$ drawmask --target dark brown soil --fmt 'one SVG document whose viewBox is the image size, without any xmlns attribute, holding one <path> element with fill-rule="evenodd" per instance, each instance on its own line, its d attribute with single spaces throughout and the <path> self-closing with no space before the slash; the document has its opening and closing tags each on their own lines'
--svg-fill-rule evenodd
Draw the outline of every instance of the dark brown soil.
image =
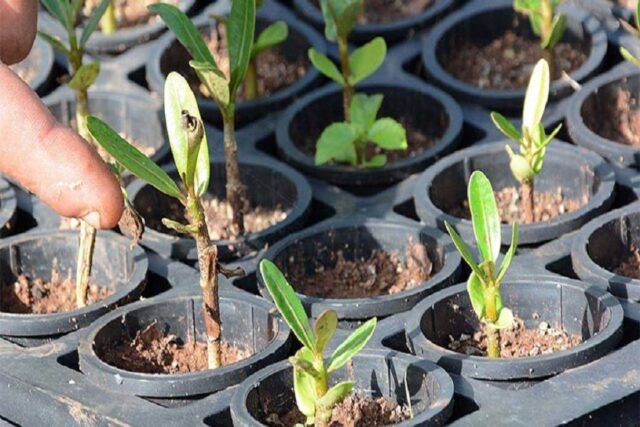
<svg viewBox="0 0 640 427">
<path fill-rule="evenodd" d="M 128 371 L 155 374 L 172 374 L 202 371 L 208 369 L 207 352 L 205 343 L 191 341 L 186 343 L 181 342 L 178 338 L 172 335 L 168 336 L 159 331 L 154 323 L 137 333 L 132 341 L 121 343 L 104 350 L 101 357 L 106 363 Z M 222 348 L 222 362 L 224 366 L 240 361 L 250 356 L 248 352 L 223 341 Z"/>
<path fill-rule="evenodd" d="M 622 276 L 636 279 L 640 279 L 640 252 L 637 248 L 632 248 L 631 251 L 632 253 L 617 266 L 613 270 L 614 273 Z"/>
<path fill-rule="evenodd" d="M 543 57 L 543 52 L 537 40 L 525 38 L 512 31 L 507 31 L 503 36 L 486 45 L 479 46 L 472 40 L 467 40 L 446 50 L 440 62 L 446 70 L 458 79 L 482 88 L 503 89 L 521 89 L 527 86 L 531 73 L 536 62 Z M 554 51 L 555 64 L 553 80 L 561 78 L 563 70 L 569 74 L 579 68 L 587 59 L 585 53 L 567 43 L 561 42 L 556 47 Z"/>
<path fill-rule="evenodd" d="M 558 216 L 575 211 L 588 202 L 588 197 L 586 194 L 582 200 L 565 199 L 560 187 L 554 192 L 542 192 L 538 191 L 534 192 L 535 204 L 534 208 L 535 222 L 540 222 L 547 221 Z M 507 187 L 503 189 L 495 192 L 496 200 L 502 222 L 506 224 L 510 224 L 516 221 L 520 224 L 526 224 L 532 222 L 525 219 L 520 208 L 521 200 L 520 194 L 517 187 Z M 465 199 L 461 207 L 451 210 L 449 213 L 454 216 L 467 219 L 471 219 L 468 203 Z"/>
<path fill-rule="evenodd" d="M 159 2 L 156 0 L 114 0 L 115 12 L 118 29 L 126 28 L 148 24 L 160 19 L 158 16 L 148 10 L 147 6 Z M 86 0 L 82 12 L 82 18 L 85 20 L 89 18 L 94 10 L 100 5 L 101 0 Z M 177 6 L 181 0 L 162 0 L 163 3 L 169 3 Z"/>
<path fill-rule="evenodd" d="M 375 398 L 358 393 L 353 393 L 345 398 L 344 400 L 333 408 L 331 419 L 329 423 L 329 427 L 374 427 L 390 425 L 400 423 L 410 418 L 410 409 L 406 406 L 402 406 L 391 400 L 383 397 L 379 397 Z M 304 424 L 306 418 L 295 407 L 287 413 L 281 416 L 273 412 L 262 420 L 267 425 L 273 427 L 289 427 L 299 423 Z"/>
<path fill-rule="evenodd" d="M 601 100 L 600 96 L 590 99 L 584 104 L 583 111 L 583 115 L 586 125 L 594 132 L 602 137 L 616 142 L 634 147 L 640 147 L 640 108 L 638 105 L 638 98 L 632 95 L 628 90 L 619 88 L 613 93 L 607 92 Z"/>
<path fill-rule="evenodd" d="M 0 309 L 4 312 L 20 314 L 46 314 L 67 312 L 77 309 L 75 290 L 75 284 L 71 277 L 71 271 L 68 272 L 67 277 L 61 278 L 55 263 L 51 273 L 51 280 L 47 282 L 40 278 L 30 278 L 23 274 L 19 275 L 13 286 L 3 286 L 1 293 Z M 89 285 L 87 297 L 87 305 L 95 304 L 113 294 L 113 290 L 95 285 Z"/>
<path fill-rule="evenodd" d="M 299 293 L 311 296 L 326 298 L 362 298 L 383 295 L 395 294 L 415 287 L 431 277 L 433 266 L 424 245 L 413 243 L 410 239 L 406 252 L 406 261 L 402 260 L 397 251 L 390 253 L 380 250 L 373 251 L 368 257 L 355 260 L 346 260 L 342 250 L 332 253 L 332 266 L 316 265 L 313 275 L 306 274 L 305 264 L 311 260 L 301 260 L 291 256 L 288 260 L 287 277 Z"/>
<path fill-rule="evenodd" d="M 397 21 L 417 15 L 432 6 L 435 0 L 367 0 L 364 4 L 364 12 L 359 16 L 358 21 L 359 25 L 378 24 Z M 316 0 L 314 2 L 317 8 L 320 9 L 320 2 Z"/>
<path fill-rule="evenodd" d="M 501 342 L 501 358 L 509 358 L 530 357 L 539 355 L 548 354 L 572 348 L 582 343 L 582 338 L 577 335 L 570 335 L 562 329 L 552 328 L 547 322 L 541 321 L 536 329 L 527 329 L 521 319 L 516 318 L 512 328 L 500 330 Z M 487 344 L 486 335 L 484 331 L 478 331 L 472 335 L 462 334 L 456 338 L 450 336 L 450 341 L 448 348 L 462 354 L 481 356 L 487 356 Z"/>
</svg>

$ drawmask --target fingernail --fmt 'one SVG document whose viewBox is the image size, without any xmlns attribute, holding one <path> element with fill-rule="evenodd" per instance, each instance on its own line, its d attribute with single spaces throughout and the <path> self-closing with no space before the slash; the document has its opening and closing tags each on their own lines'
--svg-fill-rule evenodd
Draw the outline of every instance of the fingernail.
<svg viewBox="0 0 640 427">
<path fill-rule="evenodd" d="M 96 211 L 92 211 L 81 218 L 83 220 L 95 228 L 100 228 L 101 224 L 100 218 L 100 214 Z"/>
</svg>

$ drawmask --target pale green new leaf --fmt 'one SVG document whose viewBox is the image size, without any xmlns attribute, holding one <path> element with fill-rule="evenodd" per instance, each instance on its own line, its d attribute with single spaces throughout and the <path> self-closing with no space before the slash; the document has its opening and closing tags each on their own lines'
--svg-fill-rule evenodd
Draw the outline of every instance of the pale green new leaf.
<svg viewBox="0 0 640 427">
<path fill-rule="evenodd" d="M 355 50 L 349 57 L 350 75 L 349 79 L 351 84 L 354 85 L 368 77 L 376 71 L 382 64 L 385 58 L 387 49 L 385 41 L 382 37 L 376 37 L 371 41 Z"/>
<path fill-rule="evenodd" d="M 483 260 L 488 261 L 496 262 L 500 252 L 501 239 L 500 218 L 492 186 L 488 178 L 480 171 L 474 171 L 470 178 L 468 188 L 468 199 L 472 220 L 473 228 L 479 250 Z"/>
<path fill-rule="evenodd" d="M 518 239 L 519 227 L 517 222 L 512 223 L 512 237 L 511 241 L 510 246 L 502 261 L 496 281 L 497 285 L 500 286 L 501 282 L 505 275 L 517 250 L 518 243 Z"/>
<path fill-rule="evenodd" d="M 283 42 L 288 36 L 288 25 L 283 21 L 276 21 L 263 30 L 258 36 L 252 48 L 251 58 L 253 59 L 264 51 Z"/>
<path fill-rule="evenodd" d="M 83 64 L 75 73 L 72 78 L 68 83 L 68 86 L 72 89 L 78 91 L 83 90 L 87 90 L 90 86 L 94 84 L 98 77 L 100 72 L 100 62 L 90 62 L 92 63 Z"/>
<path fill-rule="evenodd" d="M 562 38 L 566 29 L 567 20 L 565 14 L 561 14 L 555 16 L 552 23 L 552 29 L 547 39 L 542 42 L 542 49 L 553 49 Z"/>
<path fill-rule="evenodd" d="M 513 154 L 510 159 L 509 165 L 512 173 L 515 178 L 520 182 L 532 179 L 536 174 L 535 170 L 523 156 L 518 154 Z"/>
<path fill-rule="evenodd" d="M 294 391 L 297 407 L 304 416 L 309 417 L 315 417 L 316 406 L 315 403 L 317 399 L 315 389 L 315 382 L 313 378 L 301 370 L 294 369 Z M 297 352 L 296 357 L 303 359 L 310 358 L 312 361 L 312 357 L 310 350 L 304 347 Z"/>
<path fill-rule="evenodd" d="M 338 325 L 338 318 L 336 312 L 333 310 L 324 310 L 318 317 L 315 322 L 314 329 L 316 340 L 316 350 L 318 354 L 322 354 L 326 346 L 334 335 Z"/>
<path fill-rule="evenodd" d="M 620 47 L 620 52 L 623 58 L 627 61 L 635 65 L 636 66 L 640 67 L 640 59 L 636 57 L 629 51 L 624 47 Z"/>
<path fill-rule="evenodd" d="M 324 129 L 316 145 L 315 162 L 316 165 L 322 165 L 332 160 L 356 165 L 357 161 L 354 143 L 357 135 L 353 127 L 349 123 L 338 122 L 330 125 Z"/>
<path fill-rule="evenodd" d="M 227 36 L 230 65 L 230 79 L 229 90 L 232 98 L 235 98 L 236 91 L 243 81 L 249 64 L 254 38 L 255 26 L 256 6 L 255 1 L 245 0 L 237 0 L 232 1 L 230 15 L 227 23 L 228 37 Z"/>
<path fill-rule="evenodd" d="M 331 408 L 342 401 L 346 397 L 350 394 L 354 386 L 354 383 L 350 381 L 344 381 L 337 384 L 330 388 L 324 396 L 318 401 L 317 406 L 321 408 Z"/>
<path fill-rule="evenodd" d="M 490 116 L 493 122 L 497 129 L 501 131 L 504 135 L 513 140 L 519 142 L 522 138 L 521 134 L 509 120 L 498 112 L 491 112 Z"/>
<path fill-rule="evenodd" d="M 367 133 L 367 140 L 374 143 L 383 149 L 388 150 L 399 150 L 406 149 L 408 145 L 406 137 L 406 132 L 402 125 L 392 118 L 383 118 L 376 120 Z"/>
<path fill-rule="evenodd" d="M 230 98 L 228 82 L 225 77 L 220 75 L 218 70 L 210 64 L 205 62 L 199 62 L 192 60 L 188 63 L 195 71 L 201 81 L 207 88 L 214 99 L 223 110 L 229 106 Z"/>
<path fill-rule="evenodd" d="M 499 316 L 495 323 L 489 323 L 488 326 L 497 329 L 504 329 L 508 328 L 512 326 L 514 321 L 514 317 L 511 310 L 503 307 L 499 312 Z"/>
<path fill-rule="evenodd" d="M 535 129 L 541 121 L 548 100 L 550 80 L 549 69 L 548 63 L 544 59 L 540 59 L 536 64 L 530 78 L 525 97 L 522 128 Z"/>
<path fill-rule="evenodd" d="M 485 278 L 484 272 L 480 268 L 476 262 L 470 250 L 464 241 L 454 228 L 445 220 L 445 226 L 451 238 L 454 245 L 465 261 L 475 274 L 482 278 Z"/>
<path fill-rule="evenodd" d="M 309 59 L 316 69 L 321 73 L 327 77 L 333 80 L 342 86 L 344 86 L 345 82 L 343 77 L 336 65 L 325 55 L 313 48 L 309 48 L 308 55 Z"/>
<path fill-rule="evenodd" d="M 359 327 L 354 331 L 339 345 L 330 358 L 327 370 L 329 372 L 333 372 L 341 368 L 345 364 L 365 346 L 373 334 L 377 324 L 377 318 L 372 318 Z"/>
<path fill-rule="evenodd" d="M 350 109 L 351 123 L 356 126 L 357 126 L 359 133 L 364 133 L 369 130 L 376 120 L 377 115 L 383 101 L 383 95 L 378 94 L 374 95 L 369 95 L 358 93 L 353 96 L 351 100 Z"/>
<path fill-rule="evenodd" d="M 96 29 L 98 25 L 100 20 L 104 14 L 107 8 L 112 0 L 101 0 L 101 2 L 95 10 L 93 11 L 91 16 L 87 22 L 82 33 L 80 41 L 80 47 L 84 48 L 90 37 Z M 78 4 L 81 6 L 83 2 L 79 0 Z"/>
<path fill-rule="evenodd" d="M 367 168 L 380 168 L 385 166 L 387 161 L 387 156 L 383 154 L 375 154 L 371 159 L 367 160 L 365 159 L 361 165 Z"/>
<path fill-rule="evenodd" d="M 482 319 L 484 315 L 485 309 L 484 291 L 484 287 L 480 278 L 472 271 L 467 281 L 467 292 L 469 296 L 473 309 L 478 319 Z"/>
</svg>

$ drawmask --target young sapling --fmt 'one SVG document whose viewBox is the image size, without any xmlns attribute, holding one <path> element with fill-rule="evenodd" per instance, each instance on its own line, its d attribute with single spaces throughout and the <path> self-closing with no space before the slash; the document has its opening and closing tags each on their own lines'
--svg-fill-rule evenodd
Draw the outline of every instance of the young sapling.
<svg viewBox="0 0 640 427">
<path fill-rule="evenodd" d="M 634 24 L 635 22 L 635 27 L 622 19 L 620 21 L 621 25 L 631 34 L 637 38 L 640 38 L 640 2 L 637 2 L 636 8 L 634 16 L 635 17 Z M 620 47 L 620 52 L 623 58 L 629 62 L 639 67 L 640 67 L 640 59 L 623 46 Z"/>
<path fill-rule="evenodd" d="M 267 259 L 260 262 L 260 271 L 269 292 L 278 310 L 297 338 L 303 346 L 290 360 L 294 371 L 294 391 L 298 409 L 306 418 L 306 425 L 314 425 L 320 427 L 326 427 L 330 420 L 333 407 L 338 404 L 352 392 L 355 383 L 348 381 L 342 381 L 329 388 L 331 374 L 343 366 L 364 347 L 371 337 L 377 324 L 376 318 L 372 318 L 358 328 L 336 348 L 328 360 L 324 360 L 324 350 L 334 335 L 338 324 L 337 313 L 332 310 L 325 311 L 318 316 L 312 329 L 303 306 L 292 287 L 275 264 Z"/>
<path fill-rule="evenodd" d="M 544 58 L 548 62 L 551 72 L 551 76 L 555 75 L 555 69 L 554 56 L 553 52 L 555 47 L 562 38 L 566 29 L 566 15 L 557 12 L 557 9 L 562 0 L 514 0 L 514 10 L 528 15 L 532 30 L 540 39 L 540 44 L 544 53 Z"/>
<path fill-rule="evenodd" d="M 455 246 L 472 271 L 467 281 L 467 291 L 474 311 L 481 323 L 485 324 L 485 331 L 487 338 L 487 353 L 490 358 L 500 358 L 500 330 L 511 326 L 513 322 L 513 315 L 510 309 L 503 306 L 500 290 L 501 284 L 517 248 L 518 240 L 518 223 L 513 223 L 512 228 L 512 238 L 510 247 L 505 255 L 499 268 L 497 262 L 500 254 L 501 238 L 501 223 L 492 186 L 487 177 L 481 171 L 474 171 L 470 178 L 468 186 L 468 200 L 477 247 L 480 255 L 480 263 L 476 262 L 470 250 L 460 236 L 450 224 L 445 222 L 447 230 Z"/>
<path fill-rule="evenodd" d="M 348 37 L 363 9 L 363 0 L 321 0 L 320 4 L 325 22 L 325 36 L 329 41 L 337 42 L 340 56 L 340 69 L 325 55 L 312 48 L 308 52 L 310 61 L 319 72 L 338 83 L 342 88 L 342 94 L 344 121 L 329 125 L 320 136 L 316 146 L 315 165 L 321 165 L 333 161 L 360 167 L 383 167 L 387 160 L 386 154 L 377 154 L 369 159 L 364 151 L 368 144 L 373 143 L 381 150 L 403 150 L 407 148 L 406 132 L 402 125 L 395 120 L 387 117 L 376 119 L 383 100 L 383 95 L 355 95 L 355 85 L 375 72 L 382 64 L 386 55 L 386 44 L 383 38 L 378 37 L 349 54 L 348 47 Z"/>
<path fill-rule="evenodd" d="M 234 276 L 237 272 L 231 272 L 218 265 L 216 245 L 212 245 L 201 200 L 208 189 L 210 174 L 209 154 L 206 136 L 195 96 L 184 78 L 176 73 L 171 73 L 167 78 L 165 86 L 165 117 L 171 150 L 183 189 L 182 191 L 171 177 L 151 160 L 121 137 L 105 123 L 94 117 L 89 117 L 89 128 L 96 141 L 123 167 L 161 192 L 176 199 L 183 205 L 188 223 L 184 224 L 165 218 L 162 221 L 165 226 L 183 234 L 191 235 L 196 241 L 200 274 L 200 285 L 203 297 L 203 310 L 206 330 L 208 363 L 209 369 L 221 367 L 221 326 L 218 290 L 217 272 Z"/>
<path fill-rule="evenodd" d="M 558 125 L 551 134 L 547 135 L 541 122 L 548 99 L 550 80 L 550 71 L 546 61 L 542 58 L 535 66 L 529 82 L 525 97 L 522 120 L 522 128 L 521 133 L 508 119 L 496 112 L 491 112 L 491 118 L 496 127 L 506 136 L 518 143 L 519 153 L 515 154 L 508 144 L 505 148 L 510 158 L 510 168 L 514 177 L 520 182 L 524 222 L 531 222 L 535 220 L 534 209 L 535 205 L 534 190 L 534 179 L 542 170 L 546 148 L 559 131 L 563 124 Z"/>
</svg>

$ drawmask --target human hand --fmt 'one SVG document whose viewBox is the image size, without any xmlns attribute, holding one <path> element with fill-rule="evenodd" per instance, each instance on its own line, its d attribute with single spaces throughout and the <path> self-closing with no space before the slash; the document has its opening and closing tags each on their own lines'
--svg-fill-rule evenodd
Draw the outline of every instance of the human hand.
<svg viewBox="0 0 640 427">
<path fill-rule="evenodd" d="M 97 228 L 111 228 L 117 224 L 123 211 L 123 200 L 119 183 L 94 149 L 72 130 L 58 123 L 29 87 L 3 63 L 10 64 L 21 61 L 29 53 L 35 37 L 38 5 L 36 0 L 0 0 L 0 171 L 32 192 L 53 209 L 63 216 L 83 218 L 91 225 Z"/>
</svg>

